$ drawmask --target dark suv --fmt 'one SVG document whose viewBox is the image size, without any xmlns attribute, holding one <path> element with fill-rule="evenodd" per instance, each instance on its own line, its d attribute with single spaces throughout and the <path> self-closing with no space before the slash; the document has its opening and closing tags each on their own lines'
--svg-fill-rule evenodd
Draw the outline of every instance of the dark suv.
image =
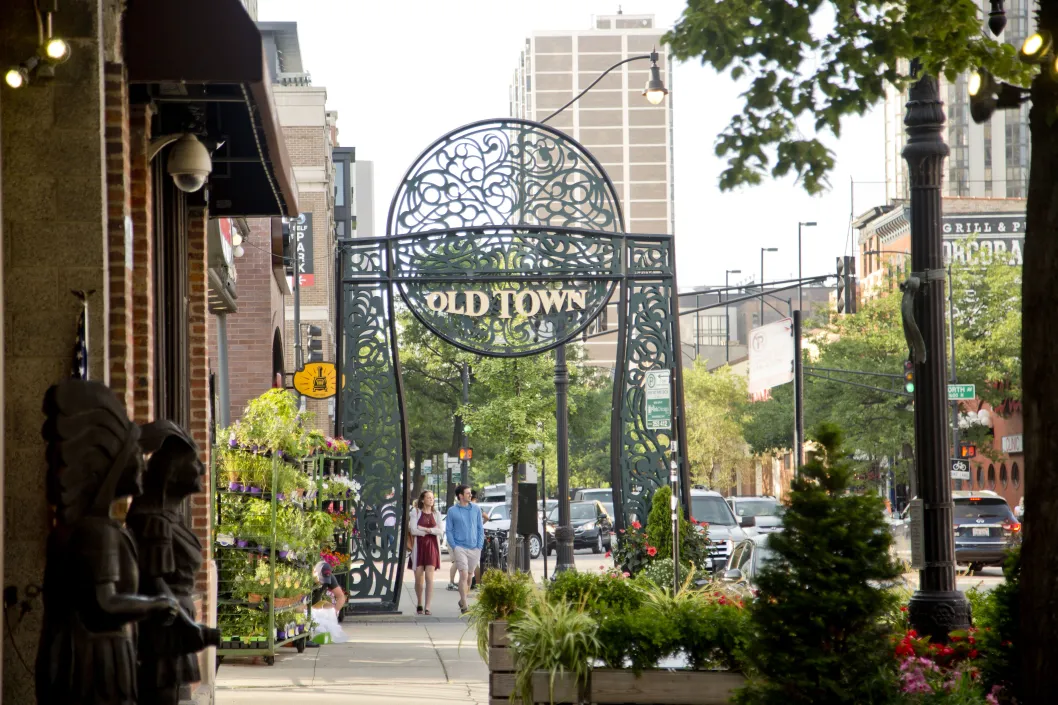
<svg viewBox="0 0 1058 705">
<path fill-rule="evenodd" d="M 1002 565 L 1006 550 L 1021 542 L 1021 525 L 1004 498 L 991 491 L 954 491 L 953 495 L 954 509 L 955 557 L 958 564 L 968 564 L 970 573 L 978 571 L 981 567 Z"/>
</svg>

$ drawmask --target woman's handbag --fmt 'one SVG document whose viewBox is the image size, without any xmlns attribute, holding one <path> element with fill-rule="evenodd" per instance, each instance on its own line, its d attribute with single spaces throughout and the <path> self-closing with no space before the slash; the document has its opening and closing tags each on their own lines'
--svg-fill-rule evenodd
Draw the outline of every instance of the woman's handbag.
<svg viewBox="0 0 1058 705">
<path fill-rule="evenodd" d="M 405 528 L 405 547 L 409 552 L 414 550 L 415 546 L 415 537 L 410 530 L 411 520 L 409 515 L 409 518 Z"/>
</svg>

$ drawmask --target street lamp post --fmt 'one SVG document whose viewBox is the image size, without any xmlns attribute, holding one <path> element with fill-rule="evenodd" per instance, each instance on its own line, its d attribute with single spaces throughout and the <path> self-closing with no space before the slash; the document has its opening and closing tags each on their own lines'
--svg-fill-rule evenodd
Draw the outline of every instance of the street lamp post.
<svg viewBox="0 0 1058 705">
<path fill-rule="evenodd" d="M 730 317 L 729 306 L 725 305 L 725 362 L 730 363 L 730 349 L 729 351 L 730 335 L 729 325 Z M 741 270 L 738 269 L 734 270 L 725 270 L 725 300 L 730 298 L 730 294 L 728 290 L 729 284 L 729 275 L 733 273 L 737 274 L 741 274 Z"/>
<path fill-rule="evenodd" d="M 569 376 L 564 344 L 556 348 L 555 362 L 557 467 L 558 525 L 555 530 L 557 556 L 555 574 L 569 570 L 575 570 L 573 555 L 573 531 L 570 521 L 568 429 L 568 394 Z M 594 81 L 565 104 L 539 122 L 546 123 L 575 103 L 603 79 L 608 74 L 616 68 L 634 61 L 650 60 L 650 74 L 642 94 L 651 105 L 660 105 L 668 93 L 661 79 L 657 51 L 648 54 L 629 57 L 614 64 L 601 73 Z M 615 511 L 620 512 L 620 497 L 614 497 Z"/>
<path fill-rule="evenodd" d="M 760 276 L 761 279 L 760 284 L 761 291 L 760 308 L 760 318 L 758 326 L 764 326 L 764 254 L 767 252 L 777 252 L 779 248 L 763 248 L 762 246 L 761 251 Z"/>
<path fill-rule="evenodd" d="M 818 224 L 813 221 L 808 222 L 798 222 L 798 278 L 803 279 L 802 268 L 802 227 L 814 227 Z M 803 304 L 802 285 L 799 281 L 798 286 L 798 311 L 803 310 Z"/>
<path fill-rule="evenodd" d="M 911 625 L 921 634 L 944 643 L 951 631 L 969 627 L 970 607 L 964 595 L 956 589 L 952 501 L 948 449 L 944 324 L 944 270 L 940 224 L 942 216 L 941 189 L 944 161 L 950 152 L 942 137 L 945 119 L 936 77 L 923 74 L 910 86 L 905 121 L 907 140 L 902 154 L 908 165 L 910 178 L 911 276 L 903 286 L 905 297 L 912 297 L 913 321 L 904 321 L 913 355 L 917 380 L 914 394 L 915 468 L 922 505 L 923 559 L 919 584 L 908 605 Z M 920 71 L 916 61 L 912 73 Z M 914 335 L 916 327 L 922 338 Z"/>
</svg>

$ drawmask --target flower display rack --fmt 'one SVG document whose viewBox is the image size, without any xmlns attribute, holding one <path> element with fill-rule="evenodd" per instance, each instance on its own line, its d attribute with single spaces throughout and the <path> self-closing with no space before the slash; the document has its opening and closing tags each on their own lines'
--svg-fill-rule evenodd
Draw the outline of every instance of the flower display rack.
<svg viewBox="0 0 1058 705">
<path fill-rule="evenodd" d="M 212 493 L 214 500 L 214 554 L 218 571 L 218 624 L 222 637 L 217 653 L 218 663 L 226 656 L 260 656 L 271 666 L 279 649 L 292 644 L 300 654 L 306 648 L 311 625 L 312 568 L 319 556 L 318 463 L 313 459 L 299 460 L 284 457 L 282 453 L 261 452 L 232 445 L 213 449 Z"/>
<path fill-rule="evenodd" d="M 593 668 L 587 684 L 579 690 L 571 675 L 562 675 L 556 677 L 552 691 L 549 687 L 549 673 L 535 672 L 533 682 L 533 702 L 560 705 L 585 704 L 614 705 L 619 703 L 641 705 L 725 705 L 730 702 L 736 689 L 745 684 L 741 673 L 726 671 L 703 671 L 672 669 L 647 670 L 638 675 L 629 669 Z M 506 622 L 494 622 L 489 625 L 489 705 L 519 704 L 520 700 L 510 697 L 515 691 L 515 667 L 507 636 Z"/>
<path fill-rule="evenodd" d="M 331 566 L 333 574 L 347 596 L 351 591 L 351 560 L 357 512 L 360 496 L 361 484 L 353 475 L 353 457 L 348 454 L 337 454 L 333 452 L 317 456 L 318 470 L 318 493 L 320 509 L 326 512 L 332 521 L 334 553 L 321 555 Z M 344 621 L 346 607 L 338 615 L 339 622 Z"/>
</svg>

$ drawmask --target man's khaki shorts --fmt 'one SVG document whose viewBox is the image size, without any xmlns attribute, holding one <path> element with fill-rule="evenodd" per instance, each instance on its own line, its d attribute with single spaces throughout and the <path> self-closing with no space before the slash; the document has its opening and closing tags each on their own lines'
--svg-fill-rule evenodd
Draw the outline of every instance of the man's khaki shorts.
<svg viewBox="0 0 1058 705">
<path fill-rule="evenodd" d="M 471 573 L 476 569 L 480 562 L 481 549 L 470 549 L 459 547 L 451 547 L 451 552 L 453 557 L 453 561 L 457 569 L 465 574 Z"/>
</svg>

